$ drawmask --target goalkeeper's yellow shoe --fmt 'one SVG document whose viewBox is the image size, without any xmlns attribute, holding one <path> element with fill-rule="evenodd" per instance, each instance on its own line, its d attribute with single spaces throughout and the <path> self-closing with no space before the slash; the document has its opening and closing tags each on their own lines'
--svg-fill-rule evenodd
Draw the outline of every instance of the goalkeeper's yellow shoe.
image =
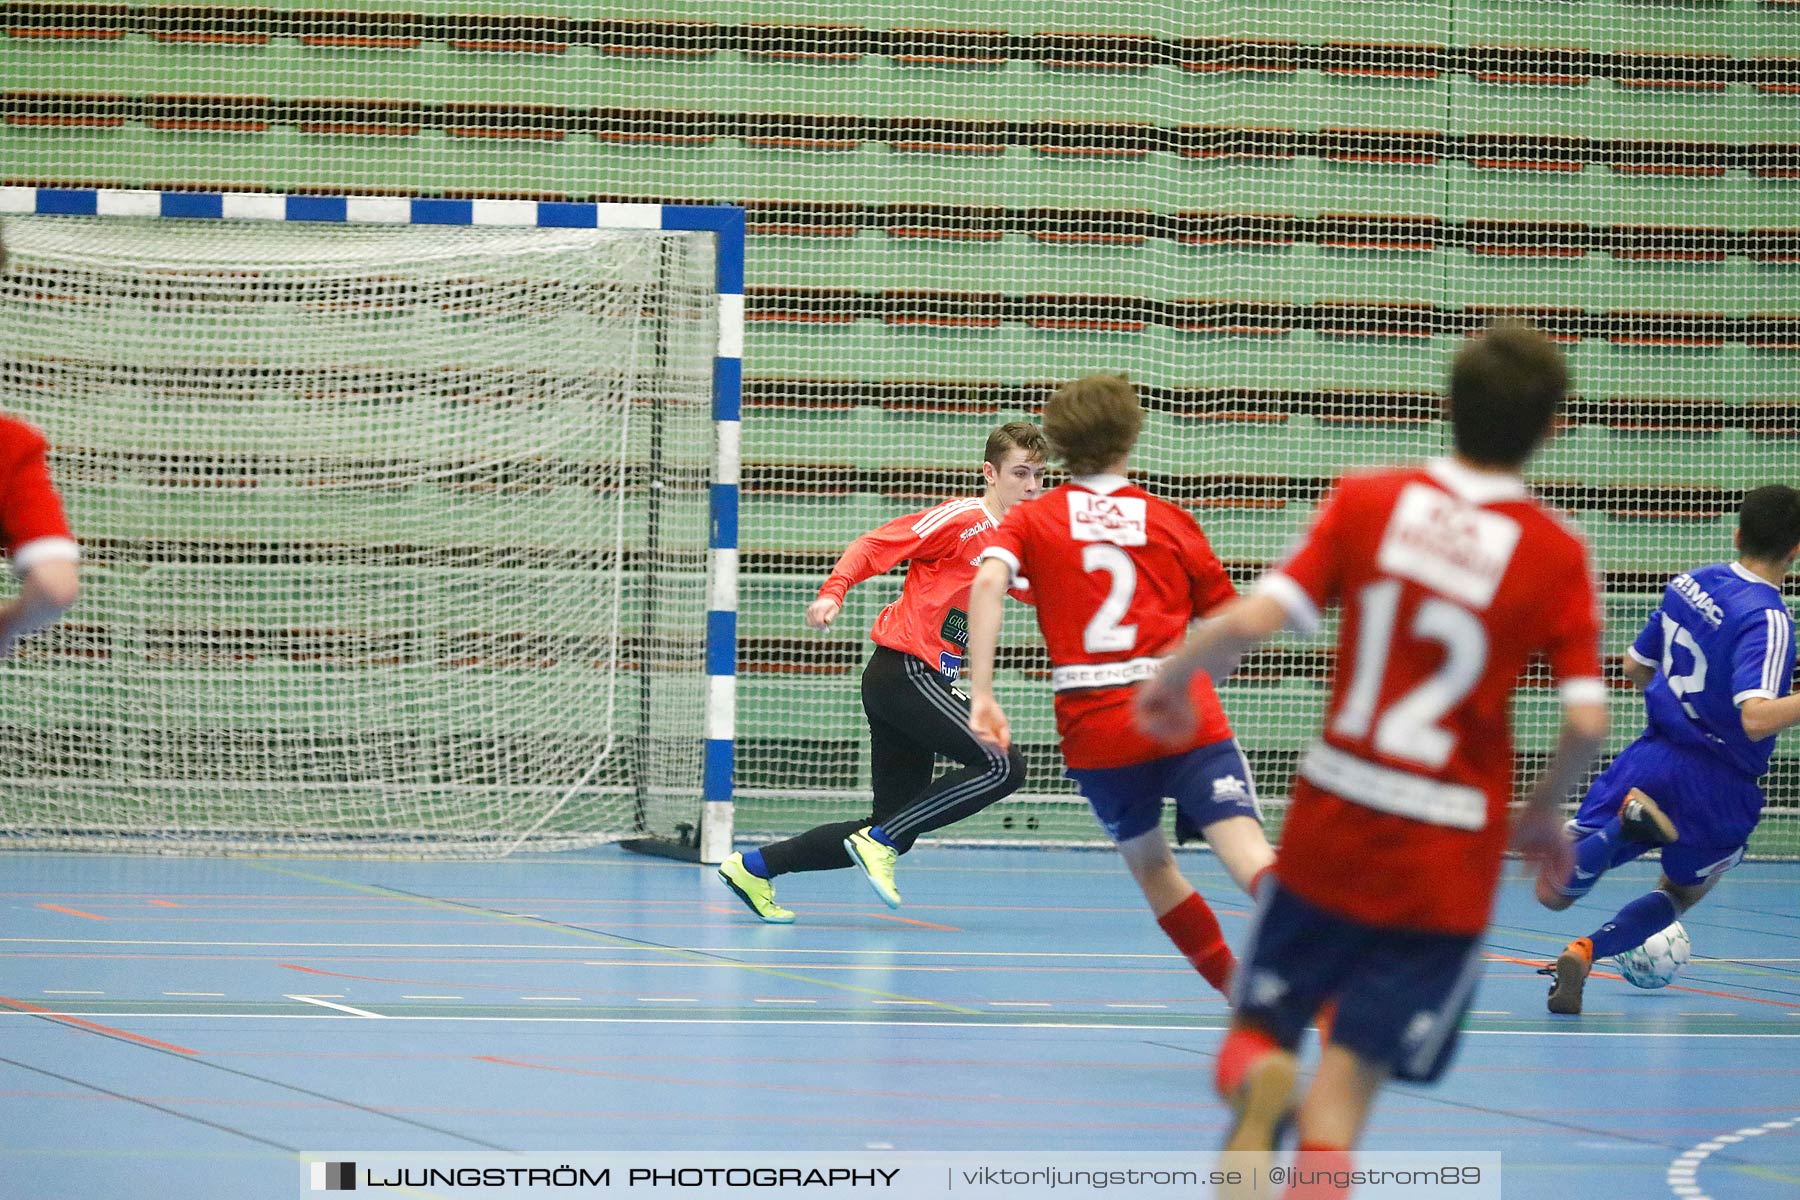
<svg viewBox="0 0 1800 1200">
<path fill-rule="evenodd" d="M 717 872 L 720 879 L 754 914 L 767 923 L 794 923 L 795 913 L 775 903 L 773 883 L 754 874 L 745 867 L 742 853 L 734 852 L 721 863 Z"/>
<path fill-rule="evenodd" d="M 902 900 L 893 881 L 898 854 L 897 850 L 876 840 L 871 834 L 872 827 L 866 827 L 845 838 L 843 844 L 852 861 L 862 872 L 877 895 L 891 908 L 899 908 Z"/>
</svg>

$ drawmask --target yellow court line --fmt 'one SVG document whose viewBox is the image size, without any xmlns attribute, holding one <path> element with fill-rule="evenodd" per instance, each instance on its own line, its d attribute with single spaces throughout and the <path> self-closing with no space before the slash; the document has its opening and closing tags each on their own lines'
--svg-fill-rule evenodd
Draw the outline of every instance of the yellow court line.
<svg viewBox="0 0 1800 1200">
<path fill-rule="evenodd" d="M 574 926 L 411 894 L 259 862 L 243 862 L 244 867 L 386 898 L 405 901 L 442 911 L 479 912 L 506 923 L 567 934 L 615 947 L 630 946 L 707 964 L 878 999 L 903 1000 L 962 1015 L 980 1015 L 977 1009 L 824 979 L 755 964 L 726 960 L 678 947 L 666 947 Z"/>
</svg>

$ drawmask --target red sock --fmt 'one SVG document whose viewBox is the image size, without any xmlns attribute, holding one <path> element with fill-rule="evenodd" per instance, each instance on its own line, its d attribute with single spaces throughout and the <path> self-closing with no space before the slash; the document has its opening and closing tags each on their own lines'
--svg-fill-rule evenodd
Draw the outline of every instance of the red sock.
<svg viewBox="0 0 1800 1200">
<path fill-rule="evenodd" d="M 1218 990 L 1225 991 L 1232 971 L 1235 967 L 1235 958 L 1225 942 L 1215 914 L 1196 891 L 1157 920 L 1161 928 L 1201 975 Z"/>
<path fill-rule="evenodd" d="M 1237 1089 L 1252 1066 L 1268 1054 L 1281 1049 L 1275 1040 L 1259 1029 L 1235 1026 L 1230 1029 L 1220 1048 L 1216 1069 L 1216 1086 L 1220 1097 L 1230 1097 Z"/>
<path fill-rule="evenodd" d="M 1293 1181 L 1283 1195 L 1283 1200 L 1341 1200 L 1351 1195 L 1347 1177 L 1353 1166 L 1353 1159 L 1349 1149 L 1320 1145 L 1302 1140 L 1289 1176 Z"/>
</svg>

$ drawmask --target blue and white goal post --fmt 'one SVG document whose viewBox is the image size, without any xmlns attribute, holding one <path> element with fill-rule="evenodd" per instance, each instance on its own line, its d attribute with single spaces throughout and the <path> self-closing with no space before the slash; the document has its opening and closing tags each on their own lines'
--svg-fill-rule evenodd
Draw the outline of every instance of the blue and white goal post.
<svg viewBox="0 0 1800 1200">
<path fill-rule="evenodd" d="M 338 838 L 373 847 L 551 848 L 610 841 L 712 863 L 731 851 L 733 809 L 745 216 L 738 206 L 19 187 L 0 187 L 0 225 L 14 253 L 0 284 L 0 352 L 14 367 L 0 405 L 45 427 L 93 583 L 76 615 L 109 652 L 84 654 L 82 688 L 114 668 L 162 689 L 142 728 L 115 730 L 121 757 L 80 780 L 66 761 L 0 795 L 0 832 L 95 832 L 112 846 L 179 833 L 194 849 L 316 845 Z M 46 644 L 41 711 L 26 714 L 84 757 L 83 713 Z M 175 578 L 181 602 L 151 619 L 108 597 Z"/>
</svg>

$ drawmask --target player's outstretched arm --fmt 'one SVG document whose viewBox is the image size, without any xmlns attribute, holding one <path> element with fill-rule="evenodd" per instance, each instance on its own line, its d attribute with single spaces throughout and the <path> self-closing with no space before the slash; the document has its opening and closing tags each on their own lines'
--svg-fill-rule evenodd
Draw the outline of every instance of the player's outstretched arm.
<svg viewBox="0 0 1800 1200">
<path fill-rule="evenodd" d="M 993 676 L 998 637 L 1003 618 L 1003 596 L 1010 582 L 1011 568 L 1005 561 L 989 557 L 980 564 L 970 591 L 968 658 L 971 704 L 970 729 L 979 740 L 1004 750 L 1010 747 L 1010 725 L 993 692 Z"/>
<path fill-rule="evenodd" d="M 1515 821 L 1512 844 L 1538 871 L 1540 878 L 1562 883 L 1573 865 L 1573 850 L 1563 830 L 1560 803 L 1580 782 L 1605 741 L 1609 723 L 1608 706 L 1603 702 L 1584 702 L 1565 705 L 1557 746 L 1526 794 L 1524 807 Z"/>
<path fill-rule="evenodd" d="M 905 560 L 941 556 L 946 545 L 952 545 L 960 529 L 949 521 L 939 522 L 924 534 L 920 530 L 921 519 L 934 510 L 899 517 L 855 539 L 846 549 L 806 610 L 805 621 L 810 628 L 826 629 L 839 613 L 847 591 L 863 581 L 885 573 Z"/>
<path fill-rule="evenodd" d="M 20 639 L 53 623 L 74 604 L 78 594 L 77 566 L 73 561 L 52 560 L 38 563 L 26 573 L 17 596 L 0 607 L 0 659 L 11 655 Z"/>
<path fill-rule="evenodd" d="M 1215 616 L 1197 626 L 1182 649 L 1163 663 L 1155 676 L 1137 691 L 1137 717 L 1140 728 L 1162 740 L 1175 743 L 1193 734 L 1194 715 L 1188 692 L 1194 673 L 1203 671 L 1217 682 L 1229 677 L 1244 656 L 1281 628 L 1287 616 L 1277 599 L 1264 595 L 1251 595 L 1224 605 Z"/>
</svg>

